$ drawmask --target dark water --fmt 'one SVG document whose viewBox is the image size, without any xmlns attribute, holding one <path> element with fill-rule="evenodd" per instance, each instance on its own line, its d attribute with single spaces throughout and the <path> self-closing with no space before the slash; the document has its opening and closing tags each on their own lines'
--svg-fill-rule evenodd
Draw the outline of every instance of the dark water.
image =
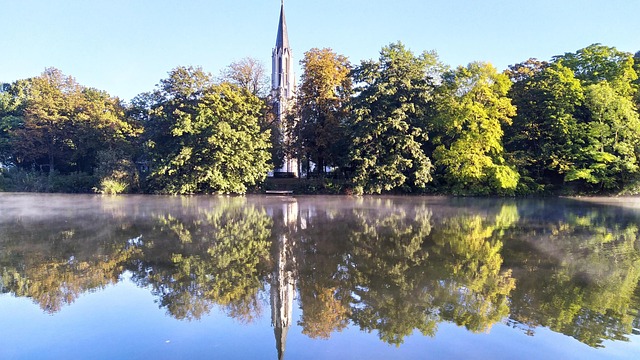
<svg viewBox="0 0 640 360">
<path fill-rule="evenodd" d="M 400 197 L 119 197 L 0 194 L 0 359 L 278 359 L 436 359 L 457 358 L 492 359 L 587 359 L 638 358 L 640 353 L 640 199 L 589 199 L 501 200 Z"/>
</svg>

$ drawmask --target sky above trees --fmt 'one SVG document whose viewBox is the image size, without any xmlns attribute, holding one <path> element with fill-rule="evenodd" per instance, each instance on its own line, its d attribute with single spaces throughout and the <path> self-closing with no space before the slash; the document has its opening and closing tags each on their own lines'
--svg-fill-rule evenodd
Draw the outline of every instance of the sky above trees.
<svg viewBox="0 0 640 360">
<path fill-rule="evenodd" d="M 180 1 L 166 0 L 149 1 L 113 0 L 43 0 L 21 1 L 1 0 L 3 34 L 0 38 L 0 81 L 9 82 L 38 75 L 47 67 L 53 66 L 75 76 L 80 83 L 106 91 L 125 100 L 151 88 L 175 66 L 201 66 L 215 75 L 232 62 L 248 56 L 254 57 L 268 65 L 275 40 L 280 3 L 276 0 L 211 1 L 199 0 Z M 413 51 L 436 50 L 444 63 L 454 67 L 478 60 L 491 62 L 499 71 L 532 57 L 543 60 L 596 43 L 600 43 L 633 53 L 640 50 L 640 24 L 637 20 L 640 2 L 633 0 L 610 0 L 606 2 L 594 0 L 535 0 L 524 2 L 501 0 L 474 1 L 470 0 L 406 0 L 390 1 L 368 0 L 329 0 L 318 2 L 287 0 L 285 4 L 289 35 L 296 63 L 302 58 L 304 52 L 314 47 L 328 47 L 348 57 L 353 63 L 377 57 L 381 46 L 400 40 Z"/>
</svg>

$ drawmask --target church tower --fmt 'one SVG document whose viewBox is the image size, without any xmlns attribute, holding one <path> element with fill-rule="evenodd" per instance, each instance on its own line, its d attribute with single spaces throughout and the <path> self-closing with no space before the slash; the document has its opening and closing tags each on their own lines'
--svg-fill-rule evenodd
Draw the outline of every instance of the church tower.
<svg viewBox="0 0 640 360">
<path fill-rule="evenodd" d="M 272 88 L 271 93 L 276 113 L 276 118 L 283 136 L 283 146 L 289 143 L 286 133 L 286 123 L 285 119 L 287 115 L 291 110 L 295 102 L 295 94 L 296 88 L 291 50 L 289 44 L 286 21 L 284 10 L 284 1 L 282 0 L 281 5 L 281 9 L 275 47 L 272 53 Z M 297 160 L 285 155 L 284 162 L 282 168 L 276 170 L 276 172 L 283 172 L 298 177 L 298 167 Z"/>
</svg>

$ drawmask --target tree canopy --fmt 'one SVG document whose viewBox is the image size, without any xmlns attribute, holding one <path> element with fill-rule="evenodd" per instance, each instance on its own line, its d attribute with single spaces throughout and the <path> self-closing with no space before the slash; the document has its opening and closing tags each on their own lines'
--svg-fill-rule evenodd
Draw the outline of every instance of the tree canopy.
<svg viewBox="0 0 640 360">
<path fill-rule="evenodd" d="M 316 164 L 316 172 L 324 173 L 326 166 L 334 166 L 344 165 L 345 159 L 344 155 L 347 150 L 346 135 L 348 130 L 346 122 L 346 107 L 350 99 L 351 91 L 350 63 L 346 57 L 337 54 L 330 49 L 318 49 L 314 48 L 306 52 L 301 62 L 303 69 L 300 86 L 297 95 L 297 119 L 293 132 L 296 138 L 294 142 L 300 148 L 298 152 L 304 154 L 308 160 Z"/>
<path fill-rule="evenodd" d="M 178 68 L 171 71 L 168 77 L 150 98 L 152 102 L 146 105 L 149 110 L 143 135 L 150 159 L 149 187 L 152 191 L 175 194 L 214 193 L 245 193 L 248 187 L 263 181 L 269 169 L 270 154 L 269 131 L 261 132 L 259 121 L 264 103 L 248 91 L 228 83 L 214 84 L 209 75 L 197 68 Z"/>
<path fill-rule="evenodd" d="M 364 61 L 354 69 L 355 96 L 350 106 L 352 114 L 352 136 L 350 158 L 354 169 L 353 182 L 357 193 L 380 193 L 401 188 L 408 190 L 424 188 L 431 179 L 432 162 L 422 145 L 428 140 L 427 124 L 432 106 L 431 102 L 438 77 L 442 68 L 435 53 L 426 52 L 416 56 L 401 43 L 395 43 L 382 48 L 378 61 Z"/>
<path fill-rule="evenodd" d="M 265 180 L 269 171 L 281 166 L 285 156 L 300 163 L 301 177 L 320 177 L 294 183 L 299 191 L 366 194 L 398 193 L 509 196 L 535 194 L 637 194 L 640 190 L 640 51 L 634 54 L 598 43 L 545 60 L 530 59 L 511 66 L 501 73 L 486 61 L 450 68 L 439 61 L 436 52 L 415 53 L 399 41 L 382 47 L 377 60 L 365 60 L 356 65 L 329 48 L 312 48 L 304 54 L 299 87 L 295 88 L 296 103 L 283 119 L 277 116 L 278 104 L 269 93 L 263 64 L 249 57 L 230 63 L 216 78 L 198 67 L 177 67 L 151 91 L 142 93 L 127 104 L 101 90 L 85 87 L 53 67 L 46 69 L 40 76 L 14 82 L 0 94 L 0 156 L 2 189 L 17 191 L 50 191 L 115 193 L 134 192 L 182 194 L 219 193 L 242 193 L 280 186 Z"/>
</svg>

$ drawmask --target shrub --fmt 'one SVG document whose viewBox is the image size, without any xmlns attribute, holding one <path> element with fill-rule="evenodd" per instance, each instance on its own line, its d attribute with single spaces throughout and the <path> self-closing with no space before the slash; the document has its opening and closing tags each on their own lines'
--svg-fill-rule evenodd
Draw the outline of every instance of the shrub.
<svg viewBox="0 0 640 360">
<path fill-rule="evenodd" d="M 94 188 L 95 192 L 105 195 L 115 195 L 124 193 L 127 189 L 128 185 L 126 182 L 118 180 L 106 178 L 101 180 L 99 188 Z"/>
<path fill-rule="evenodd" d="M 47 172 L 42 172 L 34 170 L 26 170 L 15 168 L 4 171 L 0 181 L 0 191 L 27 192 L 45 192 L 68 193 L 89 193 L 96 184 L 96 178 L 86 173 L 78 172 L 67 174 L 62 174 L 55 172 L 51 175 Z"/>
</svg>

